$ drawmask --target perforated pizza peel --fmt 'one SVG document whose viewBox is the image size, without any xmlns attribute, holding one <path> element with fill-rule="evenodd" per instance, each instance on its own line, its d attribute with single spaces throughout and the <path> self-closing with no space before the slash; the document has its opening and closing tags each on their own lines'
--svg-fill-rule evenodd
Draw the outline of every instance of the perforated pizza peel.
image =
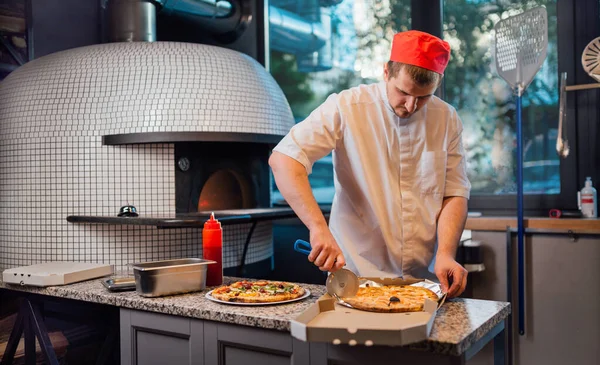
<svg viewBox="0 0 600 365">
<path fill-rule="evenodd" d="M 518 312 L 519 334 L 524 335 L 524 247 L 523 237 L 524 233 L 523 220 L 523 156 L 521 106 L 521 98 L 525 90 L 542 66 L 547 54 L 548 35 L 547 12 L 545 7 L 538 7 L 499 21 L 495 27 L 495 62 L 498 75 L 508 83 L 517 95 L 516 101 L 517 123 L 517 184 L 518 238 L 518 282 L 519 304 Z"/>
</svg>

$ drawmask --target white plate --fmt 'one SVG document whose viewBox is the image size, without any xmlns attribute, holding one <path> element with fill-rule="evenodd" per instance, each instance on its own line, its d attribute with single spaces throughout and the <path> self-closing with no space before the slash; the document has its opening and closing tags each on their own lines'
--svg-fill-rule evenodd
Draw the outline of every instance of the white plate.
<svg viewBox="0 0 600 365">
<path fill-rule="evenodd" d="M 284 304 L 302 300 L 310 296 L 311 294 L 310 290 L 305 288 L 305 293 L 300 297 L 288 300 L 276 302 L 258 303 L 231 302 L 221 300 L 214 297 L 210 294 L 214 291 L 213 290 L 209 291 L 205 296 L 208 300 L 219 303 L 231 305 L 248 306 L 256 306 L 273 305 Z"/>
</svg>

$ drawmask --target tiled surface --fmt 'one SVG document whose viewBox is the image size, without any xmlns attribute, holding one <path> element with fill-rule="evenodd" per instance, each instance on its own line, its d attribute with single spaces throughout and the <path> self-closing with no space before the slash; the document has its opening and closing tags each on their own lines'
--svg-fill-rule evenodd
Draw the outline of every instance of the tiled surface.
<svg viewBox="0 0 600 365">
<path fill-rule="evenodd" d="M 46 136 L 96 136 L 100 134 L 134 133 L 166 131 L 208 131 L 257 133 L 285 135 L 293 123 L 293 118 L 285 97 L 277 84 L 261 65 L 246 55 L 223 48 L 189 43 L 158 42 L 154 43 L 135 42 L 103 44 L 78 48 L 49 55 L 30 62 L 6 78 L 0 91 L 2 102 L 2 138 L 24 138 L 28 132 Z M 29 117 L 27 123 L 22 123 L 24 116 Z"/>
<path fill-rule="evenodd" d="M 290 320 L 294 319 L 326 292 L 325 286 L 301 284 L 311 291 L 311 296 L 303 301 L 281 305 L 257 306 L 246 306 L 226 305 L 212 302 L 205 298 L 207 290 L 196 293 L 155 298 L 143 298 L 135 292 L 112 293 L 105 289 L 99 279 L 88 281 L 69 285 L 44 288 L 24 287 L 0 283 L 0 288 L 31 292 L 52 296 L 105 304 L 134 309 L 243 325 L 286 331 L 290 331 Z M 448 355 L 460 355 L 510 315 L 510 303 L 460 298 L 447 301 L 438 311 L 428 340 L 409 345 L 410 348 Z M 237 278 L 225 278 L 226 283 Z"/>
<path fill-rule="evenodd" d="M 174 144 L 101 146 L 101 136 L 109 134 L 168 131 L 208 131 L 258 133 L 284 135 L 294 123 L 291 112 L 283 94 L 273 79 L 257 62 L 246 56 L 226 49 L 195 44 L 159 43 L 113 43 L 73 49 L 37 59 L 12 72 L 0 85 L 0 269 L 54 260 L 67 260 L 111 263 L 124 270 L 126 263 L 186 256 L 201 257 L 201 229 L 174 229 L 162 230 L 151 227 L 72 224 L 65 221 L 67 215 L 116 215 L 122 205 L 133 204 L 142 215 L 175 215 Z M 224 227 L 225 267 L 237 266 L 250 224 Z M 246 262 L 251 263 L 270 257 L 272 250 L 271 224 L 261 222 L 255 230 Z"/>
</svg>

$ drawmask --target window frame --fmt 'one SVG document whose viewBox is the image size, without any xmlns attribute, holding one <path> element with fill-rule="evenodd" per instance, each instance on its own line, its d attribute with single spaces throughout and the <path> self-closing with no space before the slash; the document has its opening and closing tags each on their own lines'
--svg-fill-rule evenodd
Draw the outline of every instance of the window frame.
<svg viewBox="0 0 600 365">
<path fill-rule="evenodd" d="M 598 166 L 600 161 L 600 149 L 595 148 L 594 141 L 598 139 L 600 130 L 597 126 L 599 116 L 600 91 L 596 89 L 591 91 L 567 93 L 567 122 L 567 134 L 571 148 L 571 153 L 567 158 L 560 161 L 560 174 L 561 192 L 557 194 L 524 194 L 524 209 L 526 215 L 547 215 L 549 209 L 557 208 L 568 210 L 577 210 L 577 192 L 583 184 L 586 176 L 591 176 L 594 182 L 600 183 L 600 171 L 595 171 L 594 166 Z M 557 0 L 557 21 L 558 73 L 566 71 L 568 76 L 568 84 L 581 84 L 593 82 L 581 66 L 580 56 L 586 45 L 600 33 L 599 1 L 585 1 L 583 7 L 580 1 L 572 2 L 565 0 Z M 412 22 L 411 28 L 429 32 L 440 37 L 443 26 L 443 0 L 437 0 L 435 5 L 416 0 L 411 1 Z M 517 209 L 516 192 L 515 194 L 491 195 L 470 195 L 469 211 L 478 211 L 488 215 L 514 215 L 513 211 Z"/>
</svg>

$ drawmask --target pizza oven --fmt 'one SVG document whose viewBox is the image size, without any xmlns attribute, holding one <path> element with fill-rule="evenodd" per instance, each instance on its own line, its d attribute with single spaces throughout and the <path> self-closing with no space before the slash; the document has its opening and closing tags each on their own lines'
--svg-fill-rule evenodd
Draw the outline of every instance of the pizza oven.
<svg viewBox="0 0 600 365">
<path fill-rule="evenodd" d="M 49 261 L 77 261 L 113 263 L 117 270 L 127 270 L 130 263 L 184 257 L 202 257 L 201 227 L 208 213 L 215 210 L 224 224 L 224 268 L 231 268 L 262 263 L 270 267 L 272 252 L 272 218 L 276 218 L 278 210 L 271 207 L 268 153 L 295 123 L 290 108 L 278 84 L 253 55 L 260 54 L 260 39 L 264 39 L 259 21 L 249 22 L 247 12 L 257 11 L 257 1 L 244 1 L 246 6 L 229 9 L 236 21 L 227 18 L 233 32 L 213 31 L 222 35 L 208 44 L 165 41 L 136 41 L 135 36 L 146 37 L 146 32 L 129 32 L 129 42 L 109 42 L 53 53 L 28 62 L 13 72 L 0 83 L 0 205 L 0 269 Z M 117 216 L 122 206 L 134 206 L 139 215 L 134 217 Z M 142 16 L 149 3 L 131 6 L 132 16 Z M 115 37 L 132 29 L 124 26 L 111 33 Z M 255 218 L 260 215 L 271 214 L 269 219 Z M 151 20 L 129 24 L 153 24 Z M 121 5 L 141 3 L 123 1 Z"/>
</svg>

